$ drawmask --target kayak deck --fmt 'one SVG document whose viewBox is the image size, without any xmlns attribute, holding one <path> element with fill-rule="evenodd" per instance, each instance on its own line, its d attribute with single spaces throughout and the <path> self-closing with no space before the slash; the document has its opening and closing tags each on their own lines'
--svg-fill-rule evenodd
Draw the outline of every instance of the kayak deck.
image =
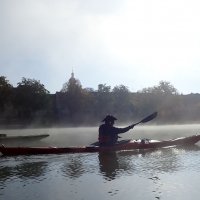
<svg viewBox="0 0 200 200">
<path fill-rule="evenodd" d="M 143 140 L 131 140 L 121 141 L 118 143 L 114 145 L 110 146 L 95 146 L 95 145 L 76 147 L 5 147 L 3 144 L 0 148 L 0 152 L 4 155 L 10 156 L 17 155 L 27 155 L 48 154 L 54 154 L 75 153 L 88 153 L 92 152 L 113 151 L 129 150 L 146 149 L 154 149 L 171 146 L 177 146 L 192 145 L 196 143 L 200 140 L 200 135 L 193 135 L 193 136 L 177 138 L 178 139 L 167 140 L 163 141 L 153 140 L 141 139 Z"/>
</svg>

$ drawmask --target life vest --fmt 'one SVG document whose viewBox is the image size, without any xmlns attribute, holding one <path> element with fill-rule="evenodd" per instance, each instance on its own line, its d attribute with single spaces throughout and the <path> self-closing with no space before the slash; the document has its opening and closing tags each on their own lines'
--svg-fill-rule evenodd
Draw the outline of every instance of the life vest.
<svg viewBox="0 0 200 200">
<path fill-rule="evenodd" d="M 111 126 L 106 124 L 102 124 L 99 128 L 99 138 L 98 138 L 100 145 L 111 145 L 116 143 L 118 138 L 118 136 L 116 132 L 114 127 Z"/>
<path fill-rule="evenodd" d="M 99 134 L 99 138 L 98 138 L 100 145 L 108 145 L 115 144 L 117 142 L 118 136 L 117 135 L 107 134 Z"/>
</svg>

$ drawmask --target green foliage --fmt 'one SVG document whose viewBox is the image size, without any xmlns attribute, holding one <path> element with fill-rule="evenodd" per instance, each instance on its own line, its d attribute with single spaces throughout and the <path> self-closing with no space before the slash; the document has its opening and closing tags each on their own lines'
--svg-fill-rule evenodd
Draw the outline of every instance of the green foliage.
<svg viewBox="0 0 200 200">
<path fill-rule="evenodd" d="M 173 85 L 170 84 L 170 82 L 164 81 L 160 81 L 158 86 L 156 86 L 145 88 L 140 91 L 140 93 L 145 93 L 160 94 L 160 95 L 163 94 L 169 95 L 169 94 L 173 95 L 177 95 L 178 93 L 177 89 L 175 89 Z"/>
<path fill-rule="evenodd" d="M 128 88 L 129 87 L 127 87 L 123 85 L 118 85 L 120 86 L 115 86 L 112 91 L 113 95 L 113 110 L 115 110 L 115 113 L 119 116 L 121 115 L 123 118 L 123 120 L 127 120 L 129 118 L 130 120 L 132 110 L 134 106 L 131 102 L 130 96 L 130 92 Z"/>
<path fill-rule="evenodd" d="M 33 79 L 28 79 L 23 77 L 21 82 L 18 83 L 18 87 L 16 88 L 20 89 L 20 90 L 28 93 L 29 92 L 33 94 L 35 94 L 44 95 L 49 93 L 49 91 L 45 89 L 44 85 L 40 83 L 40 81 Z"/>
<path fill-rule="evenodd" d="M 3 88 L 12 88 L 12 86 L 6 78 L 5 76 L 0 76 L 0 86 L 1 90 Z"/>
<path fill-rule="evenodd" d="M 72 76 L 63 86 L 61 92 L 50 95 L 49 92 L 40 81 L 33 79 L 22 78 L 15 89 L 3 75 L 0 78 L 0 123 L 7 121 L 17 120 L 19 122 L 32 122 L 38 120 L 43 123 L 56 123 L 61 122 L 66 125 L 69 124 L 80 125 L 82 122 L 84 125 L 92 123 L 96 124 L 108 114 L 114 114 L 121 122 L 129 121 L 133 122 L 139 120 L 148 114 L 158 111 L 157 123 L 162 123 L 166 122 L 171 123 L 178 123 L 195 120 L 195 122 L 200 122 L 200 94 L 179 95 L 173 85 L 166 81 L 160 81 L 158 85 L 142 89 L 140 92 L 134 93 L 129 91 L 128 87 L 121 85 L 117 85 L 111 91 L 111 86 L 104 84 L 98 84 L 98 90 L 96 91 L 91 88 L 87 88 L 83 89 L 80 81 L 76 79 Z"/>
<path fill-rule="evenodd" d="M 70 118 L 71 120 L 72 121 L 76 121 L 76 117 L 80 119 L 82 114 L 84 110 L 87 110 L 87 106 L 90 101 L 90 97 L 88 91 L 82 88 L 80 81 L 72 76 L 69 80 L 69 81 L 64 84 L 62 89 L 61 90 L 62 97 L 60 98 L 65 101 L 63 103 L 59 102 L 62 112 L 62 120 L 69 121 Z"/>
<path fill-rule="evenodd" d="M 117 86 L 115 86 L 112 91 L 117 94 L 117 93 L 122 94 L 126 94 L 130 93 L 130 92 L 127 86 L 121 85 Z"/>
<path fill-rule="evenodd" d="M 12 91 L 13 87 L 6 78 L 5 76 L 0 76 L 0 110 L 3 111 L 4 111 L 6 105 L 10 104 L 10 103 L 12 96 Z"/>
<path fill-rule="evenodd" d="M 18 114 L 19 117 L 23 119 L 32 119 L 32 118 L 36 112 L 40 110 L 44 110 L 48 104 L 48 99 L 47 94 L 49 94 L 49 91 L 45 89 L 44 85 L 40 83 L 41 82 L 34 79 L 30 79 L 22 78 L 22 81 L 18 83 L 18 85 L 15 91 L 15 93 L 14 104 L 17 110 Z"/>
<path fill-rule="evenodd" d="M 110 86 L 106 86 L 106 84 L 99 84 L 98 87 L 98 91 L 96 92 L 101 93 L 109 93 L 111 91 L 111 87 Z"/>
<path fill-rule="evenodd" d="M 75 77 L 71 77 L 68 82 L 64 83 L 63 88 L 62 87 L 61 92 L 65 93 L 69 92 L 67 93 L 74 93 L 72 94 L 81 93 L 82 89 L 82 86 L 79 80 L 74 78 Z"/>
<path fill-rule="evenodd" d="M 113 96 L 111 94 L 111 86 L 107 86 L 106 84 L 99 84 L 98 86 L 98 90 L 96 91 L 95 100 L 94 98 L 95 103 L 94 108 L 94 112 L 97 118 L 103 118 L 105 114 L 112 113 L 113 111 Z"/>
</svg>

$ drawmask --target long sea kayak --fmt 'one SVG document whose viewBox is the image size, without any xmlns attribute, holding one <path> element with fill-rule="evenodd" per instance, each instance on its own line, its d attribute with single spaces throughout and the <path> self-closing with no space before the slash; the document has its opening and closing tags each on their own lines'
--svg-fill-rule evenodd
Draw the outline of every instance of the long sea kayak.
<svg viewBox="0 0 200 200">
<path fill-rule="evenodd" d="M 77 147 L 7 147 L 3 145 L 0 148 L 0 152 L 4 155 L 8 156 L 25 155 L 49 154 L 57 154 L 78 153 L 87 153 L 94 152 L 115 151 L 119 151 L 149 149 L 154 149 L 172 146 L 186 146 L 193 145 L 199 141 L 200 141 L 200 135 L 193 135 L 193 136 L 177 138 L 175 139 L 161 141 L 157 140 L 142 139 L 140 140 L 123 140 L 116 144 L 111 146 L 103 146 L 93 145 Z"/>
</svg>

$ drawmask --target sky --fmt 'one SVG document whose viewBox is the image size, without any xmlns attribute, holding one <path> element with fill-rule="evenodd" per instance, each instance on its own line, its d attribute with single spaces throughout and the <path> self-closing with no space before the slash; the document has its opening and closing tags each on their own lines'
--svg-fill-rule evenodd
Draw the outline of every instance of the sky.
<svg viewBox="0 0 200 200">
<path fill-rule="evenodd" d="M 39 80 L 51 94 L 61 90 L 64 83 L 68 81 L 73 70 L 75 77 L 80 80 L 83 88 L 92 88 L 96 90 L 99 84 L 105 84 L 112 87 L 122 85 L 127 86 L 130 91 L 135 92 L 144 88 L 158 85 L 160 81 L 169 81 L 181 94 L 200 93 L 200 2 L 196 0 L 92 0 L 0 0 L 0 76 L 5 76 L 13 86 L 17 86 L 17 83 L 21 81 L 23 77 Z"/>
</svg>

